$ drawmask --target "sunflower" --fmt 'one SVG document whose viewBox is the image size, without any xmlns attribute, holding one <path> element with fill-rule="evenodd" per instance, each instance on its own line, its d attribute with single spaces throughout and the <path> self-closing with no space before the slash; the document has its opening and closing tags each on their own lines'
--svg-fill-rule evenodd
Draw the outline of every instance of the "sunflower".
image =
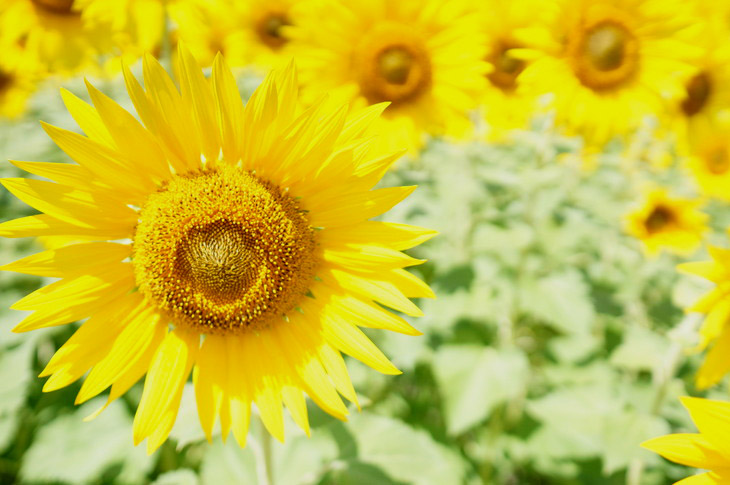
<svg viewBox="0 0 730 485">
<path fill-rule="evenodd" d="M 293 9 L 302 0 L 243 0 L 235 2 L 235 10 L 227 15 L 234 16 L 236 24 L 226 43 L 227 50 L 227 57 L 233 65 L 240 66 L 250 65 L 257 69 L 265 71 L 283 64 L 292 57 L 286 32 L 287 28 L 293 24 Z"/>
<path fill-rule="evenodd" d="M 629 133 L 647 114 L 659 114 L 663 106 L 662 95 L 677 99 L 681 96 L 680 74 L 688 72 L 691 67 L 685 62 L 696 54 L 696 49 L 682 39 L 686 35 L 682 29 L 693 22 L 687 6 L 676 0 L 551 0 L 545 8 L 543 26 L 523 30 L 522 36 L 529 40 L 532 48 L 528 53 L 534 60 L 524 71 L 521 80 L 529 91 L 538 94 L 552 93 L 558 123 L 566 127 L 568 132 L 583 134 L 590 145 L 600 146 L 615 135 Z"/>
<path fill-rule="evenodd" d="M 466 112 L 474 106 L 486 83 L 485 76 L 488 70 L 485 32 L 479 23 L 479 17 L 464 0 L 443 1 L 437 0 L 387 2 L 383 0 L 368 2 L 340 2 L 329 0 L 315 1 L 301 4 L 297 12 L 295 27 L 289 30 L 292 39 L 292 46 L 301 69 L 302 83 L 311 100 L 323 91 L 331 92 L 362 107 L 383 102 L 391 103 L 380 126 L 385 146 L 389 148 L 406 138 L 412 151 L 422 146 L 422 132 L 462 135 L 471 127 Z"/>
<path fill-rule="evenodd" d="M 490 0 L 480 4 L 480 25 L 488 37 L 486 59 L 493 68 L 487 75 L 488 88 L 484 90 L 484 96 L 481 104 L 490 137 L 500 137 L 506 130 L 526 128 L 534 107 L 535 99 L 531 94 L 519 89 L 519 76 L 525 69 L 529 61 L 514 54 L 517 50 L 527 47 L 524 41 L 518 37 L 517 33 L 535 22 L 535 4 L 527 0 L 512 1 L 502 0 Z"/>
<path fill-rule="evenodd" d="M 71 74 L 83 68 L 94 66 L 99 52 L 111 50 L 112 39 L 107 29 L 101 26 L 91 27 L 83 21 L 80 7 L 75 4 L 75 0 L 4 0 L 4 6 L 0 8 L 0 30 L 6 39 L 21 45 L 43 65 L 48 71 L 66 74 Z"/>
<path fill-rule="evenodd" d="M 105 30 L 112 39 L 113 47 L 105 50 L 104 54 L 110 54 L 108 69 L 112 75 L 117 75 L 122 66 L 120 61 L 131 63 L 137 60 L 146 52 L 150 52 L 160 57 L 165 30 L 166 20 L 166 3 L 162 0 L 75 0 L 75 3 L 82 12 L 83 19 L 86 25 Z M 166 2 L 172 5 L 177 5 L 181 2 Z"/>
<path fill-rule="evenodd" d="M 683 404 L 689 412 L 700 433 L 687 433 L 666 435 L 646 441 L 641 446 L 657 453 L 669 460 L 680 464 L 710 471 L 686 478 L 676 483 L 684 485 L 708 485 L 715 484 L 719 485 L 730 483 L 730 442 L 728 438 L 730 434 L 730 403 L 721 401 L 687 397 L 681 399 Z"/>
<path fill-rule="evenodd" d="M 693 62 L 693 71 L 683 82 L 683 95 L 675 104 L 673 111 L 669 115 L 677 132 L 680 149 L 687 150 L 688 137 L 701 136 L 705 132 L 712 129 L 713 124 L 723 120 L 727 123 L 730 112 L 730 30 L 725 22 L 720 20 L 716 15 L 711 14 L 704 17 L 694 44 L 701 47 L 702 55 Z M 706 6 L 712 14 L 719 9 L 716 7 Z"/>
<path fill-rule="evenodd" d="M 171 17 L 177 27 L 176 32 L 177 39 L 186 45 L 203 66 L 210 66 L 218 52 L 223 53 L 231 63 L 229 53 L 231 46 L 231 36 L 239 22 L 233 4 L 228 0 L 202 0 L 195 3 L 182 3 L 171 9 Z"/>
<path fill-rule="evenodd" d="M 686 310 L 690 312 L 704 313 L 706 317 L 700 330 L 700 340 L 697 350 L 709 349 L 703 363 L 696 376 L 696 384 L 698 388 L 704 389 L 717 384 L 730 369 L 730 308 L 730 250 L 714 247 L 708 247 L 712 261 L 685 263 L 678 267 L 683 272 L 699 276 L 717 285 L 693 305 Z"/>
<path fill-rule="evenodd" d="M 31 56 L 27 56 L 26 51 L 13 44 L 7 45 L 0 43 L 3 53 L 0 59 L 0 118 L 15 118 L 22 114 L 25 110 L 28 98 L 34 93 L 38 81 L 40 68 Z"/>
<path fill-rule="evenodd" d="M 689 139 L 689 154 L 687 158 L 687 165 L 693 175 L 702 194 L 706 196 L 718 198 L 730 202 L 730 193 L 728 189 L 730 182 L 730 124 L 716 122 L 707 124 L 704 129 L 695 132 Z"/>
<path fill-rule="evenodd" d="M 645 191 L 641 206 L 626 215 L 627 231 L 642 242 L 648 254 L 652 255 L 656 254 L 663 248 L 679 254 L 689 253 L 696 249 L 701 241 L 702 235 L 706 230 L 707 215 L 698 210 L 699 202 L 694 200 L 674 198 L 670 197 L 665 189 L 656 188 Z"/>
<path fill-rule="evenodd" d="M 221 55 L 215 59 L 211 83 L 206 80 L 191 53 L 179 50 L 180 91 L 152 55 L 144 58 L 145 91 L 127 68 L 124 73 L 129 93 L 142 123 L 89 84 L 92 107 L 64 91 L 65 104 L 88 137 L 45 124 L 46 132 L 77 164 L 15 162 L 21 169 L 54 180 L 4 179 L 5 188 L 43 213 L 0 224 L 0 235 L 11 237 L 63 235 L 84 237 L 89 241 L 43 252 L 4 266 L 5 270 L 62 278 L 18 301 L 12 308 L 35 311 L 13 330 L 19 332 L 64 324 L 89 317 L 48 363 L 41 376 L 48 376 L 44 391 L 58 390 L 89 372 L 75 401 L 82 403 L 110 387 L 109 403 L 147 374 L 133 429 L 135 444 L 145 439 L 150 454 L 166 439 L 175 420 L 184 384 L 192 372 L 200 421 L 209 440 L 218 417 L 224 438 L 230 432 L 244 446 L 253 402 L 267 431 L 283 441 L 282 402 L 300 427 L 309 432 L 304 392 L 327 412 L 343 420 L 349 412 L 339 396 L 358 403 L 341 354 L 346 353 L 388 375 L 399 372 L 358 327 L 382 328 L 413 335 L 420 333 L 385 306 L 414 317 L 422 314 L 409 298 L 434 296 L 428 286 L 403 268 L 422 262 L 400 252 L 432 237 L 435 232 L 412 226 L 370 220 L 406 198 L 415 187 L 372 188 L 401 153 L 378 155 L 369 150 L 368 126 L 380 115 L 383 105 L 349 114 L 345 106 L 333 110 L 321 103 L 299 114 L 296 75 L 292 65 L 269 75 L 244 107 L 232 75 Z"/>
</svg>

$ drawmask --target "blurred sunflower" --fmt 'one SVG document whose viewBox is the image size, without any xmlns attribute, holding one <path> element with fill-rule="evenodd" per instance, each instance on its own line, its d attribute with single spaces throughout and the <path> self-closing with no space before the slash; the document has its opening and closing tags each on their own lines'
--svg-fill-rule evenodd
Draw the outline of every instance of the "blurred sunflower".
<svg viewBox="0 0 730 485">
<path fill-rule="evenodd" d="M 528 62 L 514 54 L 515 50 L 527 47 L 525 43 L 516 35 L 519 30 L 532 25 L 538 17 L 535 12 L 536 5 L 530 0 L 509 1 L 505 0 L 491 0 L 480 3 L 480 23 L 488 38 L 486 58 L 493 68 L 487 75 L 489 86 L 485 89 L 482 105 L 489 135 L 498 137 L 508 130 L 525 128 L 533 111 L 535 100 L 533 96 L 518 89 L 518 78 L 527 66 Z"/>
<path fill-rule="evenodd" d="M 570 132 L 583 134 L 590 145 L 598 147 L 616 135 L 629 133 L 648 114 L 661 114 L 663 95 L 678 100 L 683 93 L 679 75 L 688 72 L 691 66 L 685 62 L 696 54 L 696 49 L 682 39 L 682 29 L 691 24 L 692 18 L 685 3 L 672 0 L 551 0 L 543 6 L 543 26 L 523 30 L 522 36 L 530 41 L 532 51 L 522 53 L 535 59 L 520 77 L 527 90 L 537 94 L 552 93 L 558 122 Z"/>
<path fill-rule="evenodd" d="M 171 18 L 176 26 L 176 37 L 178 41 L 184 42 L 202 66 L 210 66 L 219 52 L 227 57 L 228 61 L 235 65 L 229 54 L 232 42 L 231 35 L 236 27 L 240 22 L 232 2 L 227 0 L 200 0 L 196 2 L 179 3 L 176 7 L 171 9 Z"/>
<path fill-rule="evenodd" d="M 233 65 L 240 66 L 250 65 L 264 71 L 281 65 L 292 57 L 289 46 L 289 39 L 286 34 L 287 28 L 293 24 L 293 10 L 302 0 L 243 0 L 235 2 L 235 11 L 228 14 L 235 16 L 236 25 L 227 43 L 228 50 L 227 57 Z"/>
<path fill-rule="evenodd" d="M 0 118 L 14 118 L 22 114 L 25 110 L 28 99 L 34 92 L 38 81 L 40 68 L 31 56 L 26 55 L 26 51 L 15 45 L 1 45 L 3 54 L 0 58 Z"/>
<path fill-rule="evenodd" d="M 700 341 L 697 350 L 703 350 L 709 347 L 706 357 L 696 376 L 696 386 L 702 389 L 710 387 L 719 382 L 730 369 L 730 311 L 730 250 L 714 247 L 708 247 L 712 260 L 708 261 L 687 263 L 680 265 L 679 269 L 683 272 L 699 276 L 713 282 L 717 286 L 686 310 L 690 312 L 698 312 L 706 315 L 700 333 Z"/>
<path fill-rule="evenodd" d="M 146 52 L 150 52 L 158 58 L 161 54 L 163 38 L 165 34 L 166 3 L 163 0 L 75 0 L 76 4 L 82 11 L 83 19 L 87 25 L 102 29 L 106 29 L 113 40 L 113 49 L 106 49 L 105 53 L 113 54 L 111 62 L 107 67 L 113 74 L 118 74 L 121 67 L 120 59 L 128 63 L 138 60 Z M 179 3 L 170 1 L 166 4 L 177 5 Z"/>
<path fill-rule="evenodd" d="M 679 149 L 687 150 L 688 137 L 701 135 L 706 131 L 711 130 L 714 123 L 723 119 L 727 122 L 730 109 L 730 30 L 725 22 L 718 19 L 715 14 L 718 8 L 707 5 L 710 15 L 705 15 L 694 44 L 701 47 L 702 55 L 693 62 L 693 71 L 684 81 L 683 96 L 678 100 L 669 118 L 674 125 L 678 135 Z"/>
<path fill-rule="evenodd" d="M 39 63 L 49 71 L 66 74 L 72 74 L 83 68 L 95 67 L 98 53 L 111 49 L 112 39 L 108 31 L 100 26 L 90 28 L 82 19 L 81 8 L 72 0 L 4 0 L 4 4 L 0 9 L 0 30 L 6 40 L 20 44 L 31 55 L 37 57 Z"/>
<path fill-rule="evenodd" d="M 687 159 L 687 164 L 694 177 L 701 192 L 705 196 L 718 198 L 723 200 L 730 201 L 730 193 L 728 189 L 730 182 L 730 125 L 716 122 L 707 125 L 701 130 L 696 131 L 689 139 L 689 155 Z"/>
<path fill-rule="evenodd" d="M 645 191 L 642 205 L 635 210 L 626 215 L 627 232 L 642 242 L 648 254 L 654 255 L 664 248 L 676 253 L 684 254 L 692 252 L 699 246 L 703 234 L 706 230 L 707 215 L 698 210 L 699 202 L 694 200 L 674 198 L 670 197 L 664 188 L 654 188 Z"/>
<path fill-rule="evenodd" d="M 466 115 L 486 86 L 487 63 L 486 38 L 478 17 L 466 1 L 412 0 L 389 2 L 382 0 L 367 2 L 339 2 L 331 0 L 304 2 L 297 11 L 296 26 L 289 31 L 293 39 L 292 46 L 301 69 L 302 83 L 311 100 L 322 92 L 328 92 L 361 106 L 387 102 L 391 103 L 379 128 L 384 135 L 383 141 L 389 149 L 407 139 L 412 151 L 423 145 L 423 132 L 462 135 L 472 128 Z"/>
<path fill-rule="evenodd" d="M 179 50 L 180 93 L 155 58 L 144 57 L 145 91 L 126 68 L 127 87 L 142 123 L 89 84 L 93 108 L 66 91 L 63 100 L 88 137 L 44 124 L 49 136 L 78 164 L 15 162 L 19 167 L 55 182 L 19 178 L 2 180 L 8 190 L 43 213 L 0 224 L 0 236 L 77 235 L 94 241 L 42 252 L 5 266 L 5 270 L 62 278 L 18 301 L 12 308 L 35 311 L 14 329 L 17 333 L 89 318 L 58 351 L 41 374 L 48 377 L 44 391 L 62 388 L 89 372 L 76 399 L 80 404 L 111 386 L 110 403 L 146 374 L 144 389 L 132 428 L 135 444 L 145 439 L 150 453 L 166 439 L 174 423 L 185 383 L 192 370 L 200 421 L 209 440 L 218 416 L 224 438 L 231 430 L 239 443 L 245 445 L 252 402 L 271 435 L 284 440 L 282 401 L 298 425 L 309 432 L 304 392 L 329 413 L 343 420 L 348 412 L 339 395 L 357 403 L 340 351 L 350 355 L 386 374 L 400 373 L 358 327 L 384 328 L 411 335 L 419 334 L 404 319 L 386 310 L 386 306 L 415 317 L 422 314 L 409 298 L 434 296 L 428 286 L 402 268 L 422 262 L 400 252 L 432 237 L 434 232 L 407 225 L 370 221 L 408 196 L 415 187 L 399 187 L 371 190 L 401 153 L 378 155 L 368 150 L 369 138 L 362 136 L 384 107 L 378 106 L 349 115 L 345 106 L 332 111 L 322 103 L 298 114 L 297 79 L 292 65 L 269 76 L 244 107 L 233 76 L 220 55 L 214 63 L 212 82 L 207 82 L 191 53 Z"/>
<path fill-rule="evenodd" d="M 720 485 L 730 483 L 730 442 L 728 438 L 730 434 L 730 403 L 706 399 L 683 397 L 682 402 L 689 412 L 700 433 L 687 433 L 666 435 L 646 441 L 641 446 L 657 453 L 667 459 L 680 464 L 710 471 L 686 478 L 676 483 L 684 485 Z"/>
</svg>

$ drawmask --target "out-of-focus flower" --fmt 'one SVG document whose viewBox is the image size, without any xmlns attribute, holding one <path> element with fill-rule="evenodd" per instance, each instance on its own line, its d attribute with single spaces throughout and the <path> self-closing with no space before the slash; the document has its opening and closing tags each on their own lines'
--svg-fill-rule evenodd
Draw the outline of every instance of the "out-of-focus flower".
<svg viewBox="0 0 730 485">
<path fill-rule="evenodd" d="M 658 0 L 553 0 L 542 3 L 542 26 L 523 30 L 520 35 L 534 47 L 531 56 L 535 59 L 525 70 L 521 78 L 525 88 L 536 94 L 552 94 L 558 121 L 572 134 L 582 134 L 590 145 L 600 146 L 614 136 L 630 134 L 646 114 L 663 114 L 663 96 L 678 100 L 682 95 L 681 74 L 689 72 L 691 66 L 687 61 L 697 54 L 696 49 L 683 39 L 684 29 L 691 24 L 692 18 L 686 2 Z"/>
<path fill-rule="evenodd" d="M 699 276 L 713 282 L 716 286 L 693 305 L 686 309 L 690 312 L 698 312 L 706 315 L 700 333 L 700 341 L 697 350 L 709 349 L 703 363 L 696 376 L 696 383 L 699 388 L 707 388 L 719 382 L 730 370 L 730 303 L 730 250 L 714 247 L 708 247 L 712 261 L 686 263 L 679 266 L 680 271 Z"/>
<path fill-rule="evenodd" d="M 64 74 L 73 74 L 82 69 L 93 69 L 97 66 L 98 54 L 112 50 L 112 37 L 108 29 L 101 26 L 89 26 L 82 19 L 81 7 L 73 0 L 5 0 L 0 8 L 0 32 L 5 41 L 19 43 L 29 55 L 36 57 L 40 65 L 50 72 Z"/>
<path fill-rule="evenodd" d="M 232 42 L 237 42 L 241 39 L 231 38 L 232 34 L 243 22 L 238 11 L 231 0 L 198 0 L 194 2 L 182 2 L 170 9 L 171 18 L 176 27 L 176 40 L 184 43 L 203 66 L 211 66 L 217 53 L 224 54 L 232 65 L 238 65 L 235 59 L 231 59 Z"/>
<path fill-rule="evenodd" d="M 410 0 L 391 2 L 380 0 L 372 1 L 338 2 L 329 0 L 300 3 L 294 28 L 289 30 L 293 38 L 292 46 L 301 69 L 302 83 L 311 99 L 325 91 L 361 106 L 391 102 L 379 129 L 388 148 L 407 140 L 413 151 L 422 145 L 424 132 L 462 135 L 471 128 L 467 115 L 485 88 L 488 65 L 486 61 L 486 36 L 478 16 L 466 1 Z"/>
<path fill-rule="evenodd" d="M 14 118 L 20 116 L 25 110 L 28 98 L 33 94 L 39 81 L 41 68 L 32 56 L 28 55 L 26 51 L 13 43 L 5 43 L 0 39 L 0 48 L 4 54 L 0 58 L 0 118 Z"/>
<path fill-rule="evenodd" d="M 493 68 L 487 75 L 489 86 L 484 92 L 484 96 L 481 103 L 490 138 L 499 137 L 508 130 L 525 128 L 534 111 L 535 96 L 518 89 L 518 78 L 529 62 L 515 55 L 516 49 L 525 48 L 525 43 L 515 35 L 517 31 L 533 24 L 539 19 L 539 6 L 530 0 L 490 0 L 479 3 L 480 23 L 481 27 L 488 37 L 486 58 Z"/>
<path fill-rule="evenodd" d="M 689 138 L 689 153 L 687 157 L 687 164 L 698 185 L 700 190 L 703 195 L 720 199 L 730 202 L 730 126 L 726 123 L 717 122 L 710 124 L 703 123 L 703 129 L 697 131 Z"/>
<path fill-rule="evenodd" d="M 218 417 L 224 438 L 231 431 L 242 446 L 246 443 L 252 403 L 256 405 L 265 428 L 279 440 L 284 440 L 283 402 L 297 424 L 309 433 L 305 392 L 326 411 L 342 420 L 349 414 L 340 396 L 358 402 L 340 352 L 346 353 L 386 374 L 400 373 L 358 327 L 382 328 L 417 336 L 419 332 L 385 306 L 415 317 L 423 314 L 409 298 L 435 296 L 427 285 L 403 268 L 423 262 L 401 252 L 431 238 L 435 232 L 412 226 L 368 220 L 385 212 L 409 195 L 415 187 L 373 188 L 401 153 L 372 152 L 367 128 L 382 113 L 382 105 L 349 114 L 347 107 L 318 103 L 303 113 L 298 109 L 296 73 L 292 65 L 269 75 L 244 106 L 233 76 L 220 55 L 214 63 L 211 81 L 206 80 L 193 56 L 181 48 L 178 62 L 180 91 L 155 59 L 147 55 L 144 62 L 145 88 L 125 69 L 128 90 L 142 123 L 88 83 L 93 108 L 66 91 L 63 97 L 72 115 L 89 137 L 44 124 L 50 137 L 79 164 L 15 162 L 18 167 L 54 182 L 27 178 L 3 179 L 6 189 L 43 213 L 0 224 L 2 237 L 75 235 L 90 241 L 49 250 L 3 266 L 4 270 L 61 278 L 15 303 L 14 308 L 34 311 L 13 330 L 20 332 L 65 324 L 89 317 L 49 362 L 42 375 L 50 376 L 43 389 L 49 391 L 68 385 L 89 372 L 76 399 L 79 404 L 110 388 L 109 403 L 147 375 L 133 430 L 135 444 L 146 439 L 149 453 L 164 443 L 176 419 L 185 382 L 192 371 L 200 422 L 209 440 Z"/>
<path fill-rule="evenodd" d="M 627 232 L 642 242 L 648 254 L 655 255 L 663 248 L 679 254 L 689 254 L 698 247 L 706 229 L 707 215 L 697 209 L 701 202 L 694 200 L 669 197 L 666 189 L 660 188 L 653 188 L 645 191 L 642 204 L 635 210 L 626 215 Z"/>
<path fill-rule="evenodd" d="M 713 129 L 713 123 L 730 121 L 730 30 L 725 19 L 719 19 L 719 5 L 725 2 L 714 2 L 710 5 L 705 2 L 698 2 L 704 10 L 703 21 L 696 26 L 700 27 L 692 44 L 701 47 L 702 55 L 693 62 L 693 71 L 685 78 L 683 96 L 674 103 L 674 109 L 663 119 L 674 127 L 677 133 L 678 148 L 682 153 L 691 152 L 691 147 L 687 146 L 689 138 L 700 136 Z"/>
<path fill-rule="evenodd" d="M 227 43 L 227 55 L 232 65 L 240 66 L 249 65 L 257 69 L 265 71 L 281 65 L 293 56 L 289 46 L 290 40 L 287 35 L 287 31 L 294 21 L 293 10 L 302 0 L 240 0 L 235 2 L 235 10 L 231 15 L 235 15 L 236 25 Z M 326 18 L 321 18 L 322 23 L 326 23 Z"/>
<path fill-rule="evenodd" d="M 726 402 L 697 398 L 683 397 L 682 402 L 689 412 L 700 433 L 690 433 L 672 434 L 652 439 L 642 443 L 643 447 L 655 452 L 667 459 L 680 464 L 710 471 L 686 478 L 675 483 L 685 485 L 722 485 L 730 483 L 730 429 L 730 403 Z"/>
</svg>

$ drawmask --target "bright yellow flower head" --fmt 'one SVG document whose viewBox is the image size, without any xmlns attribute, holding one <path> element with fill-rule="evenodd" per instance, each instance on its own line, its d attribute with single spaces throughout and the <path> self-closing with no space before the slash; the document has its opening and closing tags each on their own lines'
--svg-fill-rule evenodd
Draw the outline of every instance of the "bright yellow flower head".
<svg viewBox="0 0 730 485">
<path fill-rule="evenodd" d="M 265 71 L 273 67 L 280 66 L 292 57 L 287 30 L 294 23 L 294 16 L 293 9 L 302 2 L 298 0 L 237 0 L 235 4 L 235 10 L 228 15 L 234 15 L 236 23 L 230 36 L 227 40 L 227 57 L 234 66 L 250 66 Z"/>
<path fill-rule="evenodd" d="M 721 2 L 714 2 L 714 6 L 702 5 L 705 15 L 693 43 L 701 48 L 702 56 L 693 61 L 693 71 L 683 79 L 683 94 L 675 102 L 668 119 L 672 121 L 677 132 L 680 150 L 687 150 L 688 138 L 699 136 L 712 129 L 714 123 L 730 120 L 730 29 L 725 21 L 720 21 L 718 17 Z"/>
<path fill-rule="evenodd" d="M 519 76 L 525 69 L 529 61 L 522 59 L 514 54 L 515 50 L 526 47 L 525 43 L 515 35 L 519 29 L 528 27 L 535 23 L 537 16 L 535 12 L 536 4 L 530 0 L 490 0 L 479 3 L 480 23 L 481 27 L 488 37 L 486 58 L 492 67 L 492 71 L 487 74 L 488 88 L 484 90 L 484 96 L 481 104 L 487 126 L 487 132 L 490 138 L 502 136 L 506 130 L 526 128 L 530 117 L 533 113 L 535 100 L 533 96 L 518 89 Z"/>
<path fill-rule="evenodd" d="M 685 254 L 690 253 L 698 247 L 702 239 L 702 235 L 707 229 L 706 225 L 707 215 L 698 210 L 699 202 L 694 200 L 675 198 L 670 197 L 665 189 L 656 188 L 645 191 L 641 206 L 626 215 L 627 232 L 642 242 L 648 254 L 655 255 L 663 248 L 679 254 Z"/>
<path fill-rule="evenodd" d="M 359 328 L 364 327 L 387 329 L 411 335 L 419 333 L 388 307 L 414 317 L 422 314 L 409 298 L 434 296 L 428 286 L 403 268 L 422 262 L 400 252 L 432 237 L 435 232 L 411 226 L 370 220 L 406 198 L 415 187 L 372 189 L 400 154 L 373 154 L 366 132 L 382 111 L 382 105 L 349 114 L 345 105 L 333 110 L 321 103 L 302 113 L 299 109 L 296 73 L 292 66 L 270 74 L 244 107 L 233 76 L 220 55 L 214 62 L 212 80 L 205 79 L 191 53 L 179 50 L 180 91 L 155 59 L 147 55 L 144 64 L 145 90 L 125 68 L 127 87 L 141 122 L 89 84 L 93 107 L 64 91 L 66 106 L 87 136 L 44 124 L 47 133 L 76 163 L 15 162 L 20 168 L 53 181 L 20 178 L 3 180 L 6 189 L 44 213 L 0 224 L 0 235 L 10 237 L 73 235 L 91 241 L 45 251 L 2 267 L 7 270 L 61 279 L 19 300 L 12 308 L 34 311 L 13 330 L 19 332 L 60 325 L 90 317 L 57 352 L 41 374 L 48 377 L 45 392 L 68 385 L 88 373 L 76 400 L 80 404 L 110 387 L 109 402 L 123 394 L 145 374 L 145 383 L 133 430 L 135 444 L 145 439 L 150 453 L 166 439 L 175 421 L 185 382 L 192 373 L 201 425 L 209 439 L 218 418 L 224 438 L 231 431 L 242 446 L 246 441 L 252 402 L 271 435 L 284 440 L 282 402 L 298 425 L 309 433 L 305 394 L 326 411 L 343 420 L 349 412 L 339 396 L 358 402 L 340 352 L 346 353 L 387 374 L 400 373 Z"/>
<path fill-rule="evenodd" d="M 0 48 L 4 54 L 0 58 L 0 118 L 14 118 L 22 114 L 25 110 L 28 98 L 34 93 L 38 81 L 40 68 L 33 57 L 28 55 L 24 50 L 15 45 L 8 45 L 0 42 Z"/>
<path fill-rule="evenodd" d="M 702 194 L 706 196 L 718 198 L 726 201 L 730 201 L 730 158 L 730 125 L 716 122 L 707 124 L 702 130 L 698 130 L 689 140 L 689 154 L 687 158 L 687 164 L 699 187 Z"/>
<path fill-rule="evenodd" d="M 700 433 L 692 433 L 672 434 L 652 439 L 642 443 L 642 447 L 646 448 L 659 454 L 669 460 L 684 465 L 709 471 L 687 478 L 675 483 L 685 485 L 722 485 L 730 483 L 730 418 L 730 403 L 705 399 L 683 397 L 682 402 L 689 412 Z"/>
<path fill-rule="evenodd" d="M 112 44 L 112 37 L 108 30 L 100 26 L 92 27 L 86 24 L 82 18 L 81 8 L 72 0 L 4 0 L 0 10 L 0 30 L 4 38 L 22 44 L 27 52 L 36 57 L 41 65 L 48 71 L 71 74 L 81 69 L 92 67 L 96 65 L 98 53 L 110 51 Z"/>
<path fill-rule="evenodd" d="M 662 96 L 677 98 L 682 94 L 678 75 L 691 69 L 685 60 L 695 54 L 695 49 L 681 40 L 681 29 L 691 24 L 692 19 L 684 2 L 671 0 L 550 0 L 546 4 L 554 7 L 541 14 L 544 23 L 542 28 L 525 29 L 521 35 L 536 48 L 532 53 L 536 60 L 525 69 L 521 79 L 527 91 L 537 94 L 553 93 L 557 121 L 571 133 L 583 134 L 589 143 L 600 146 L 614 136 L 630 132 L 646 114 L 661 114 Z"/>
<path fill-rule="evenodd" d="M 164 34 L 165 8 L 166 3 L 174 6 L 184 2 L 165 2 L 161 0 L 75 0 L 77 5 L 82 11 L 83 19 L 87 25 L 107 30 L 113 41 L 113 49 L 106 50 L 105 54 L 112 54 L 111 63 L 108 67 L 113 75 L 118 75 L 120 67 L 119 59 L 130 63 L 137 61 L 144 53 L 149 52 L 159 56 L 161 52 Z M 193 0 L 185 0 L 186 4 Z"/>
<path fill-rule="evenodd" d="M 730 370 L 730 304 L 730 250 L 710 246 L 709 251 L 712 261 L 686 263 L 679 266 L 679 270 L 702 277 L 717 285 L 686 311 L 704 313 L 706 317 L 700 330 L 700 339 L 698 350 L 709 348 L 704 361 L 696 376 L 696 386 L 702 389 L 710 387 L 719 382 Z"/>
<path fill-rule="evenodd" d="M 467 2 L 460 0 L 408 0 L 393 2 L 382 0 L 346 2 L 331 0 L 315 0 L 303 3 L 297 11 L 296 27 L 291 30 L 292 46 L 301 69 L 303 86 L 312 98 L 323 92 L 331 92 L 360 106 L 391 102 L 379 129 L 388 137 L 383 140 L 389 147 L 407 140 L 414 151 L 423 143 L 423 132 L 462 134 L 470 127 L 466 114 L 475 104 L 485 85 L 485 75 L 487 71 L 485 35 L 476 15 L 470 9 Z"/>
<path fill-rule="evenodd" d="M 176 26 L 176 39 L 184 43 L 203 66 L 210 66 L 218 53 L 224 54 L 231 65 L 238 65 L 238 60 L 231 58 L 231 53 L 236 51 L 237 47 L 231 44 L 237 40 L 233 35 L 234 31 L 241 23 L 240 13 L 236 10 L 232 1 L 228 0 L 199 0 L 195 2 L 180 2 L 170 10 L 171 17 Z"/>
</svg>

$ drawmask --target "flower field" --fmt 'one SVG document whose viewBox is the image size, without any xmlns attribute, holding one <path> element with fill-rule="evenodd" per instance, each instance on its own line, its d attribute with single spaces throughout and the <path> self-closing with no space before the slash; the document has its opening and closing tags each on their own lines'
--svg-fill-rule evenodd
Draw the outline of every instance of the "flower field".
<svg viewBox="0 0 730 485">
<path fill-rule="evenodd" d="M 289 0 L 4 0 L 0 8 L 0 268 L 0 484 L 509 485 L 730 484 L 730 243 L 730 2 L 610 0 L 425 1 Z"/>
</svg>

